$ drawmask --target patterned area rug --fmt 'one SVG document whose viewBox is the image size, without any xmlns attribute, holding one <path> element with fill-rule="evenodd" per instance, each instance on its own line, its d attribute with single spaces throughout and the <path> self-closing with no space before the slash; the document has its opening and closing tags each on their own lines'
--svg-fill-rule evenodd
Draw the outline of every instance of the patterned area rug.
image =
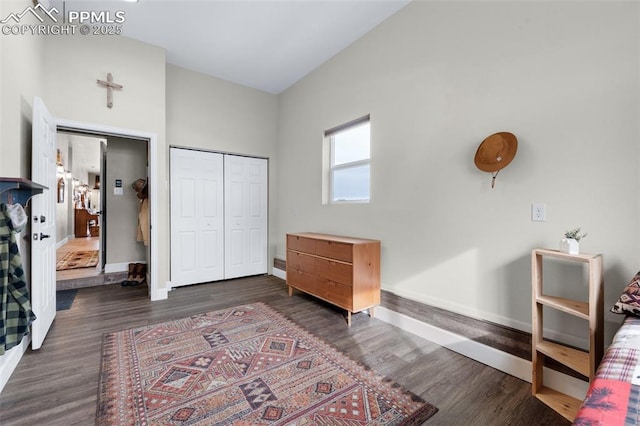
<svg viewBox="0 0 640 426">
<path fill-rule="evenodd" d="M 104 335 L 102 364 L 96 425 L 145 425 L 152 424 L 227 425 L 231 424 L 254 425 L 418 425 L 437 412 L 437 408 L 348 358 L 262 303 L 256 303 L 193 316 L 187 318 Z"/>
<path fill-rule="evenodd" d="M 98 262 L 98 250 L 90 250 L 88 251 L 71 251 L 64 255 L 62 259 L 57 262 L 56 267 L 56 271 L 91 267 L 95 267 Z"/>
</svg>

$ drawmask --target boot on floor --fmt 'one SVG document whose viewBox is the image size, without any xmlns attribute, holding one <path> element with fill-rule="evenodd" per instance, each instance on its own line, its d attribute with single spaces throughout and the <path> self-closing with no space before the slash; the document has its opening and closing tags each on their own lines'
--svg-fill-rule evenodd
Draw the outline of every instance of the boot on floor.
<svg viewBox="0 0 640 426">
<path fill-rule="evenodd" d="M 136 265 L 135 263 L 135 275 L 133 279 L 134 285 L 143 284 L 146 280 L 146 264 L 141 263 L 137 263 Z"/>
<path fill-rule="evenodd" d="M 138 264 L 133 263 L 129 263 L 128 266 L 128 274 L 127 279 L 122 282 L 121 285 L 124 286 L 130 286 L 137 285 L 137 283 L 134 283 L 134 279 L 136 275 L 136 265 Z"/>
</svg>

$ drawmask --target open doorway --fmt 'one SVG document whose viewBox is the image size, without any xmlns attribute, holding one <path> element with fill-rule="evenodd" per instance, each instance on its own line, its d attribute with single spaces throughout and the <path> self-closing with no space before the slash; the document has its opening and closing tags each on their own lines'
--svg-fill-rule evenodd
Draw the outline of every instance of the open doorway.
<svg viewBox="0 0 640 426">
<path fill-rule="evenodd" d="M 138 226 L 139 200 L 130 184 L 139 179 L 146 179 L 148 175 L 148 141 L 110 135 L 88 135 L 68 130 L 59 130 L 57 136 L 57 148 L 64 165 L 64 171 L 59 180 L 63 188 L 58 197 L 57 213 L 56 288 L 60 290 L 117 283 L 126 280 L 129 263 L 146 263 L 147 248 L 142 239 L 138 241 L 136 230 Z"/>
</svg>

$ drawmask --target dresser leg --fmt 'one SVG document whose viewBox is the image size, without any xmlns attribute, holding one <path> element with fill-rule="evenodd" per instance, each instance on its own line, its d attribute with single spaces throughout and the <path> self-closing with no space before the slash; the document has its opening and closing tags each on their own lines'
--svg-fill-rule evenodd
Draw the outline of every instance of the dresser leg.
<svg viewBox="0 0 640 426">
<path fill-rule="evenodd" d="M 347 319 L 348 327 L 352 326 L 351 325 L 351 311 L 347 311 Z"/>
<path fill-rule="evenodd" d="M 368 309 L 370 318 L 373 318 L 374 316 L 374 307 L 372 307 Z"/>
<path fill-rule="evenodd" d="M 293 287 L 289 286 L 288 287 L 288 293 L 289 297 L 291 297 L 293 293 Z"/>
</svg>

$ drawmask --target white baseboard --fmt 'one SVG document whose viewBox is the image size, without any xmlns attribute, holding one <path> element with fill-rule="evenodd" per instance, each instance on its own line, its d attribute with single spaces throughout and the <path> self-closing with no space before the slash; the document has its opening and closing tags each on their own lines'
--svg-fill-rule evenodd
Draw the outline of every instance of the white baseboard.
<svg viewBox="0 0 640 426">
<path fill-rule="evenodd" d="M 275 276 L 284 280 L 286 280 L 286 271 L 283 270 L 278 268 L 273 267 L 272 270 L 272 274 Z"/>
<path fill-rule="evenodd" d="M 165 288 L 158 288 L 151 290 L 151 292 L 150 297 L 151 301 L 156 301 L 168 299 L 168 294 L 170 287 L 171 283 L 167 282 Z"/>
<path fill-rule="evenodd" d="M 65 238 L 56 244 L 56 249 L 58 249 L 69 242 L 69 238 L 67 237 Z"/>
<path fill-rule="evenodd" d="M 105 273 L 127 272 L 128 272 L 128 265 L 131 263 L 141 263 L 146 264 L 146 261 L 133 261 L 131 262 L 113 263 L 105 264 Z"/>
<path fill-rule="evenodd" d="M 531 361 L 523 359 L 472 340 L 460 335 L 439 328 L 380 306 L 375 308 L 375 317 L 383 321 L 472 359 L 513 376 L 531 383 L 532 379 L 532 366 Z M 544 383 L 550 387 L 580 400 L 584 399 L 588 388 L 588 383 L 556 371 L 544 368 Z"/>
<path fill-rule="evenodd" d="M 25 336 L 22 340 L 21 344 L 10 349 L 11 350 L 6 351 L 4 355 L 0 356 L 0 394 L 8 382 L 12 374 L 18 365 L 23 355 L 28 348 L 31 341 L 31 336 Z"/>
</svg>

